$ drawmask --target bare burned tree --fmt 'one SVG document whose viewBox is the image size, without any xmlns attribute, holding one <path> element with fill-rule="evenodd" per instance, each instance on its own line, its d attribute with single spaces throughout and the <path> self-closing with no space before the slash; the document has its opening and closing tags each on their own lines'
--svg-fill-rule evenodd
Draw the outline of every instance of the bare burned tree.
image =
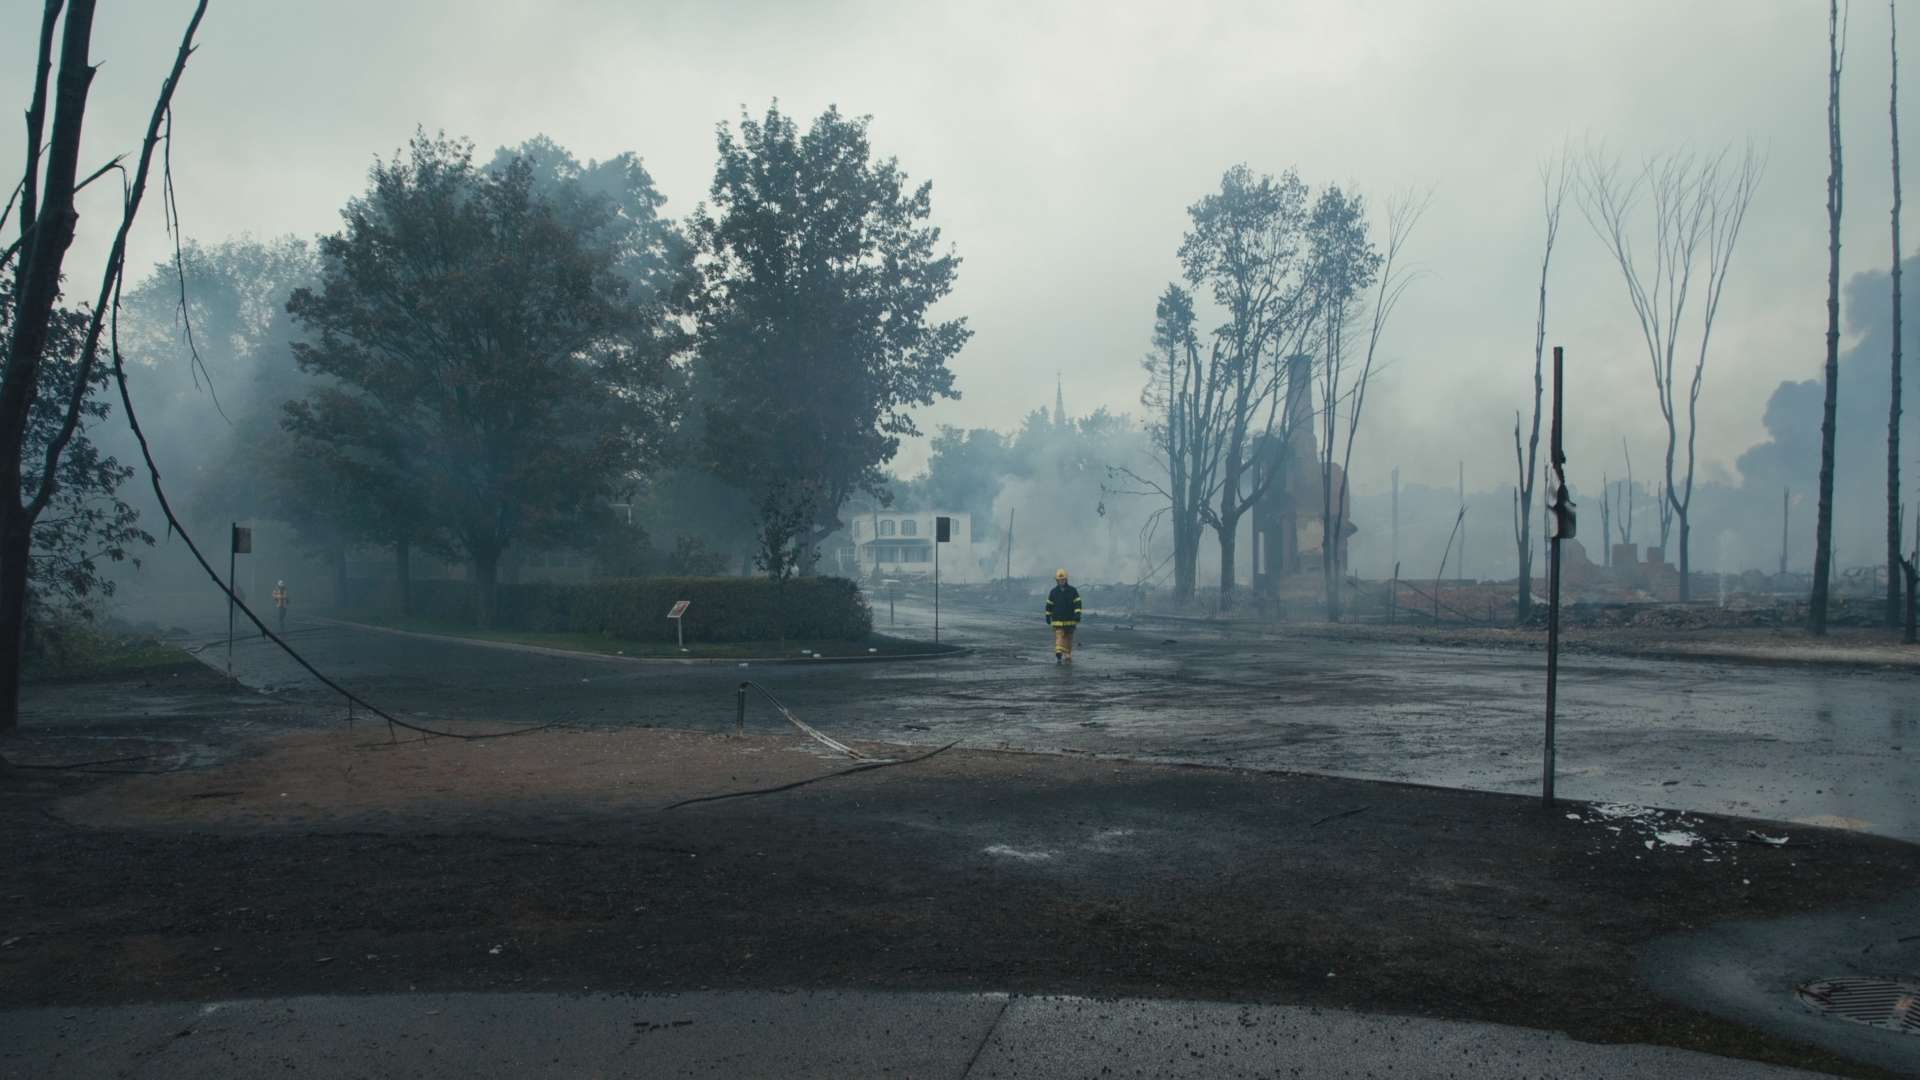
<svg viewBox="0 0 1920 1080">
<path fill-rule="evenodd" d="M 1888 435 L 1887 528 L 1887 625 L 1896 626 L 1903 622 L 1901 553 L 1902 525 L 1899 454 L 1902 401 L 1902 251 L 1900 237 L 1902 202 L 1898 118 L 1898 65 L 1896 4 L 1889 0 L 1889 39 L 1891 63 L 1889 106 L 1893 195 L 1891 214 L 1892 296 L 1891 388 Z"/>
<path fill-rule="evenodd" d="M 1603 479 L 1601 491 L 1602 541 L 1602 566 L 1612 567 L 1610 541 L 1615 503 L 1610 477 L 1603 472 Z"/>
<path fill-rule="evenodd" d="M 1376 250 L 1369 239 L 1363 200 L 1330 186 L 1317 201 L 1310 226 L 1313 246 L 1310 270 L 1319 325 L 1315 335 L 1322 353 L 1321 390 L 1322 565 L 1328 621 L 1340 621 L 1345 577 L 1341 554 L 1347 521 L 1350 462 L 1382 336 L 1396 306 L 1419 273 L 1404 260 L 1405 243 L 1432 200 L 1430 195 L 1401 195 L 1388 203 L 1385 253 Z M 1359 321 L 1359 297 L 1370 288 L 1373 292 L 1371 310 L 1364 321 L 1365 349 L 1357 358 L 1349 354 L 1346 331 Z"/>
<path fill-rule="evenodd" d="M 1570 180 L 1569 156 L 1563 151 L 1557 160 L 1546 162 L 1540 168 L 1540 176 L 1545 233 L 1538 294 L 1533 375 L 1533 407 L 1530 433 L 1523 452 L 1521 440 L 1521 414 L 1516 410 L 1514 437 L 1518 483 L 1516 487 L 1513 527 L 1519 562 L 1517 619 L 1524 624 L 1531 615 L 1532 516 L 1544 390 L 1543 365 L 1549 272 L 1564 200 Z"/>
<path fill-rule="evenodd" d="M 1698 407 L 1714 322 L 1725 288 L 1744 218 L 1766 165 L 1751 142 L 1736 160 L 1728 147 L 1708 157 L 1685 150 L 1649 157 L 1635 176 L 1623 177 L 1617 161 L 1596 148 L 1588 148 L 1579 176 L 1582 211 L 1619 268 L 1647 350 L 1658 406 L 1667 430 L 1664 483 L 1662 489 L 1663 549 L 1667 522 L 1676 522 L 1679 532 L 1680 601 L 1690 599 L 1690 511 L 1694 485 Z M 1697 345 L 1690 379 L 1681 399 L 1680 338 L 1690 331 L 1687 316 L 1697 273 L 1703 275 Z M 1650 232 L 1650 257 L 1637 247 L 1635 238 Z"/>
<path fill-rule="evenodd" d="M 95 69 L 90 58 L 95 0 L 46 0 L 41 16 L 34 80 L 27 112 L 27 156 L 18 192 L 19 237 L 0 254 L 0 271 L 13 264 L 16 312 L 5 347 L 5 370 L 0 382 L 0 734 L 17 729 L 20 670 L 28 609 L 28 575 L 34 522 L 55 496 L 60 462 L 79 425 L 93 379 L 105 315 L 123 280 L 127 238 L 145 194 L 156 150 L 207 3 L 200 0 L 188 23 L 169 74 L 159 90 L 131 177 L 118 157 L 82 178 L 78 168 L 88 96 Z M 29 418 L 49 343 L 49 329 L 60 298 L 66 255 L 79 225 L 75 198 L 88 184 L 112 171 L 123 176 L 121 218 L 89 317 L 72 386 L 58 428 L 30 472 L 23 458 Z M 46 129 L 50 80 L 53 103 L 51 134 Z M 60 40 L 57 77 L 53 60 L 56 32 Z"/>
<path fill-rule="evenodd" d="M 1197 335 L 1192 295 L 1176 284 L 1169 284 L 1157 303 L 1151 350 L 1142 364 L 1150 376 L 1140 398 L 1147 411 L 1149 432 L 1160 458 L 1161 475 L 1147 476 L 1125 467 L 1113 467 L 1111 474 L 1121 485 L 1115 493 L 1154 496 L 1166 503 L 1149 516 L 1148 530 L 1167 518 L 1173 531 L 1173 598 L 1178 605 L 1191 601 L 1195 591 L 1198 553 L 1206 512 L 1219 483 L 1223 444 L 1220 421 L 1230 386 L 1222 343 L 1216 340 L 1210 351 L 1203 352 Z"/>
<path fill-rule="evenodd" d="M 1843 205 L 1843 172 L 1839 88 L 1844 59 L 1845 24 L 1840 15 L 1838 0 L 1830 0 L 1829 23 L 1829 93 L 1828 108 L 1830 172 L 1828 182 L 1829 265 L 1828 320 L 1824 374 L 1825 386 L 1821 435 L 1822 451 L 1818 487 L 1814 572 L 1809 611 L 1809 632 L 1822 636 L 1826 631 L 1831 565 L 1831 551 L 1840 317 L 1839 278 L 1840 227 Z"/>
</svg>

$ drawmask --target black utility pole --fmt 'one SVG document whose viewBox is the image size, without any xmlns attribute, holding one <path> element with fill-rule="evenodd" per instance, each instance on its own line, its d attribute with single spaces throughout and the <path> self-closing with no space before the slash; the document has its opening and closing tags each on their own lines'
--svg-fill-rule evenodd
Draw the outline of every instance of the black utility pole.
<svg viewBox="0 0 1920 1080">
<path fill-rule="evenodd" d="M 1550 483 L 1548 501 L 1552 514 L 1552 528 L 1549 538 L 1549 603 L 1545 727 L 1542 786 L 1543 805 L 1551 808 L 1555 799 L 1555 731 L 1561 584 L 1561 541 L 1575 536 L 1575 518 L 1565 482 L 1565 457 L 1563 445 L 1563 347 L 1555 346 L 1553 352 L 1553 390 L 1550 444 Z"/>
</svg>

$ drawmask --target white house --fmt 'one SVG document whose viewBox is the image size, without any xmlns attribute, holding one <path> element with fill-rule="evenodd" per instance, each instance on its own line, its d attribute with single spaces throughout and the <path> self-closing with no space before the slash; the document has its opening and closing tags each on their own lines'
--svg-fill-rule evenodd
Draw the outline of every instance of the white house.
<svg viewBox="0 0 1920 1080">
<path fill-rule="evenodd" d="M 951 519 L 950 542 L 939 546 L 941 579 L 961 584 L 984 580 L 975 551 L 970 514 L 939 511 L 911 512 L 881 511 L 859 511 L 851 513 L 849 527 L 858 574 L 865 578 L 877 572 L 884 577 L 932 577 L 934 566 L 935 518 L 943 516 Z"/>
</svg>

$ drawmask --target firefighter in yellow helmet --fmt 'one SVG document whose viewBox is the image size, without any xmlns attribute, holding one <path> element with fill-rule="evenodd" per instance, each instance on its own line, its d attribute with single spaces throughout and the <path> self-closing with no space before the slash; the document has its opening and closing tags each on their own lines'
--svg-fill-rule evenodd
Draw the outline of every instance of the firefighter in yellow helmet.
<svg viewBox="0 0 1920 1080">
<path fill-rule="evenodd" d="M 1054 632 L 1054 646 L 1057 665 L 1070 665 L 1072 661 L 1073 638 L 1082 617 L 1083 606 L 1080 594 L 1068 581 L 1067 570 L 1059 569 L 1055 576 L 1056 584 L 1047 597 L 1046 618 Z"/>
</svg>

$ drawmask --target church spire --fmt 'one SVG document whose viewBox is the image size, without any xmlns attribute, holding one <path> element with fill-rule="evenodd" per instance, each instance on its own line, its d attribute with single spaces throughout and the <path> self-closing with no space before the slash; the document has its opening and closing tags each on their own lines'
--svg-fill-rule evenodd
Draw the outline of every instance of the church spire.
<svg viewBox="0 0 1920 1080">
<path fill-rule="evenodd" d="M 1055 423 L 1057 427 L 1064 428 L 1068 423 L 1067 415 L 1064 405 L 1063 385 L 1060 372 L 1056 371 L 1056 386 Z"/>
</svg>

